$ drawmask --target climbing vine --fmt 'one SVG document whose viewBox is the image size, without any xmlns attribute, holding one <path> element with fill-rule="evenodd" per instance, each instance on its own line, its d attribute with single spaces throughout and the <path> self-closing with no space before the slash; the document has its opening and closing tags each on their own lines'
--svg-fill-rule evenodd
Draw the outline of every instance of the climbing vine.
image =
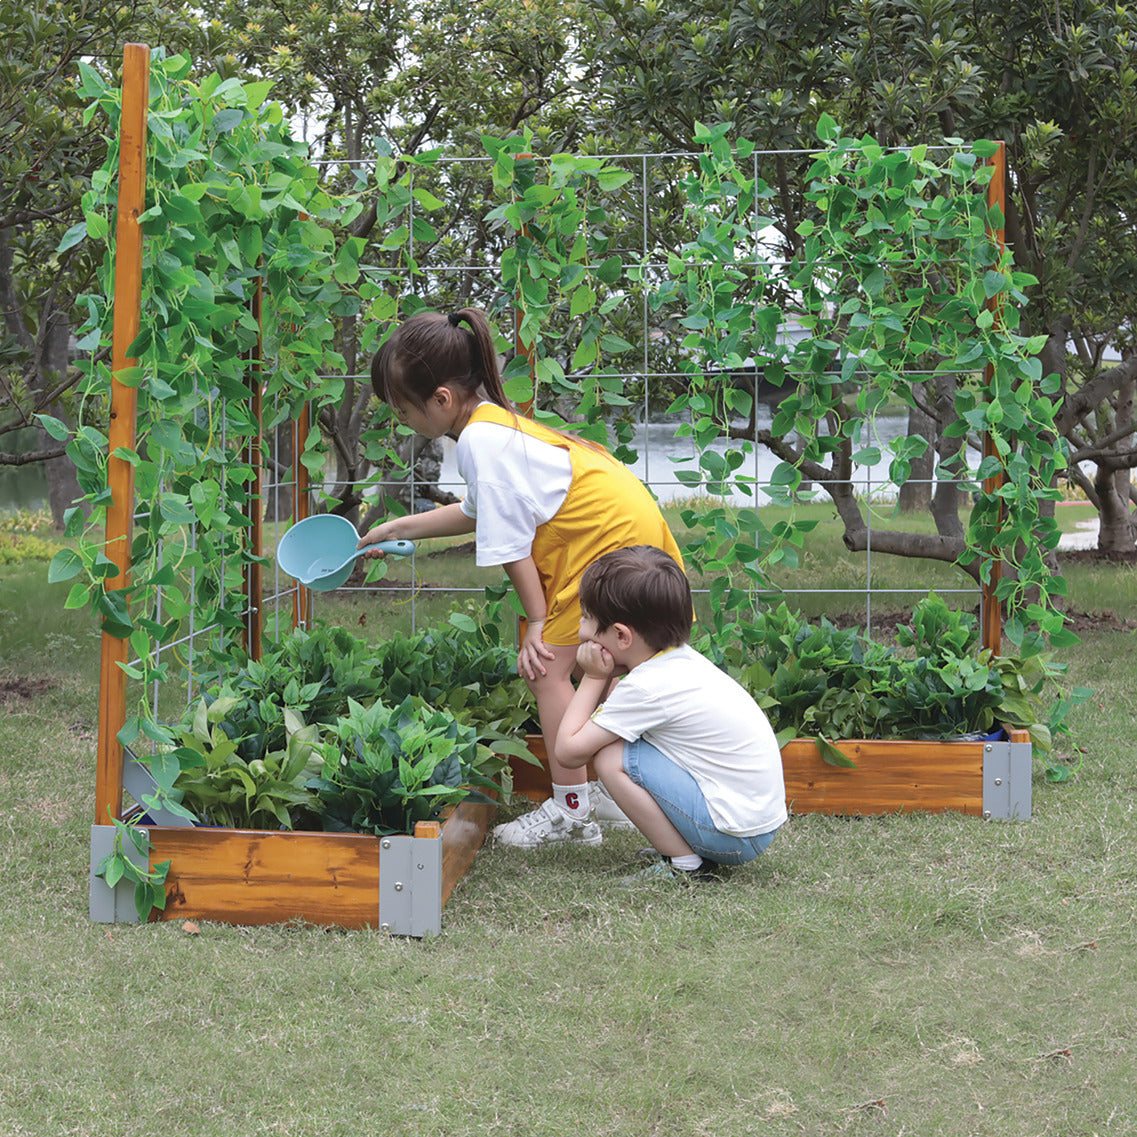
<svg viewBox="0 0 1137 1137">
<path fill-rule="evenodd" d="M 700 153 L 689 158 L 679 184 L 685 237 L 672 251 L 655 246 L 630 261 L 618 238 L 626 219 L 615 196 L 634 176 L 617 161 L 582 155 L 528 156 L 532 138 L 484 139 L 495 197 L 478 222 L 500 236 L 501 314 L 516 315 L 517 354 L 507 366 L 508 391 L 520 403 L 540 392 L 537 414 L 561 425 L 553 401 L 585 436 L 616 443 L 616 455 L 629 459 L 632 428 L 622 357 L 633 349 L 627 310 L 645 305 L 659 334 L 674 342 L 681 382 L 672 406 L 697 446 L 698 470 L 678 475 L 697 495 L 684 518 L 695 534 L 684 554 L 713 577 L 712 608 L 727 620 L 746 613 L 776 565 L 794 566 L 811 524 L 792 513 L 802 482 L 833 466 L 879 458 L 868 423 L 887 404 L 918 404 L 922 374 L 952 376 L 954 417 L 940 432 L 959 445 L 940 460 L 939 476 L 966 479 L 965 446 L 986 434 L 995 449 L 966 483 L 975 497 L 959 561 L 987 580 L 997 559 L 1011 566 L 998 585 L 1013 642 L 1063 635 L 1052 597 L 1063 587 L 1042 563 L 1054 529 L 1038 508 L 1066 457 L 1052 432 L 1054 382 L 1038 366 L 1039 341 L 1017 335 L 1017 311 L 1028 283 L 991 238 L 984 192 L 990 143 L 886 152 L 870 139 L 849 140 L 824 116 L 788 264 L 769 255 L 772 240 L 786 231 L 748 142 L 731 138 L 729 127 L 699 128 Z M 52 560 L 51 579 L 73 581 L 66 605 L 92 608 L 108 632 L 132 642 L 132 678 L 165 679 L 171 662 L 154 649 L 184 635 L 188 624 L 227 636 L 243 628 L 242 569 L 259 555 L 247 540 L 253 472 L 246 447 L 259 428 L 248 406 L 253 384 L 262 387 L 271 427 L 311 405 L 337 407 L 344 394 L 343 360 L 333 346 L 335 319 L 363 315 L 360 347 L 372 352 L 391 325 L 430 303 L 427 271 L 416 252 L 441 241 L 432 217 L 446 207 L 440 155 L 378 155 L 358 187 L 375 210 L 376 243 L 346 233 L 361 196 L 330 196 L 262 83 L 189 78 L 189 61 L 156 52 L 152 64 L 141 333 L 129 351 L 139 365 L 118 378 L 139 390 L 137 443 L 120 455 L 133 465 L 138 499 L 129 588 L 107 588 L 117 570 L 100 541 L 109 500 L 106 419 L 110 375 L 99 351 L 109 343 L 113 289 L 112 212 L 115 200 L 121 94 L 90 68 L 82 68 L 89 121 L 105 124 L 109 154 L 84 199 L 84 221 L 65 236 L 62 248 L 87 240 L 106 247 L 98 288 L 83 299 L 84 415 L 74 432 L 45 415 L 44 426 L 67 443 L 85 498 L 66 517 L 75 546 Z M 728 491 L 755 491 L 746 460 L 752 451 L 755 390 L 725 379 L 750 367 L 784 391 L 766 441 L 781 458 L 766 496 L 790 509 L 769 528 L 757 510 L 727 507 Z M 900 486 L 928 440 L 912 437 L 891 443 L 891 480 Z M 382 410 L 363 442 L 377 467 L 398 460 Z M 121 736 L 171 741 L 140 704 Z M 316 431 L 303 460 L 318 474 L 326 458 Z M 266 298 L 260 323 L 251 310 L 258 287 Z M 261 336 L 267 367 L 250 362 Z"/>
<path fill-rule="evenodd" d="M 320 378 L 337 370 L 331 317 L 348 313 L 359 301 L 346 289 L 356 281 L 362 243 L 348 239 L 337 247 L 330 223 L 346 221 L 357 207 L 324 193 L 303 145 L 292 138 L 278 106 L 266 100 L 270 84 L 209 77 L 198 84 L 189 80 L 190 60 L 157 52 L 150 63 L 146 208 L 140 219 L 144 240 L 140 334 L 127 352 L 138 364 L 117 378 L 138 390 L 137 442 L 117 455 L 133 465 L 137 502 L 128 588 L 107 588 L 118 569 L 104 554 L 102 535 L 110 498 L 106 428 L 111 373 L 99 350 L 110 343 L 114 287 L 113 211 L 116 202 L 121 91 L 84 65 L 80 92 L 90 100 L 86 121 L 105 125 L 109 154 L 83 199 L 84 220 L 64 237 L 63 248 L 88 240 L 105 246 L 98 288 L 80 300 L 88 316 L 79 333 L 79 349 L 92 353 L 82 365 L 83 420 L 73 434 L 58 420 L 44 418 L 45 427 L 66 443 L 85 497 L 67 515 L 66 532 L 77 544 L 52 560 L 51 580 L 75 580 L 65 605 L 92 608 L 107 633 L 130 640 L 134 660 L 125 667 L 131 677 L 145 681 L 166 678 L 170 658 L 159 662 L 154 649 L 193 630 L 231 637 L 242 627 L 245 601 L 240 591 L 243 567 L 260 556 L 248 537 L 253 472 L 247 444 L 261 431 L 251 409 L 251 392 L 261 387 L 269 428 L 311 403 L 335 402 L 342 391 L 342 380 Z M 141 703 L 119 736 L 129 746 L 141 731 L 160 742 L 171 741 Z M 263 355 L 273 362 L 262 369 L 253 361 L 263 336 Z M 258 289 L 265 296 L 260 322 L 253 311 Z M 317 441 L 305 461 L 321 464 Z"/>
<path fill-rule="evenodd" d="M 938 478 L 959 481 L 975 500 L 956 560 L 986 583 L 997 561 L 1006 567 L 995 594 L 1007 606 L 1007 637 L 1026 648 L 1067 639 L 1054 599 L 1064 585 L 1043 563 L 1057 536 L 1053 522 L 1039 511 L 1066 456 L 1053 431 L 1055 379 L 1043 377 L 1037 356 L 1043 339 L 1018 336 L 1018 311 L 1031 278 L 1014 270 L 991 233 L 1003 220 L 985 204 L 993 143 L 886 151 L 871 139 L 848 139 L 824 116 L 803 196 L 806 208 L 794 226 L 794 254 L 784 265 L 774 253 L 786 220 L 775 216 L 775 193 L 758 174 L 751 143 L 731 138 L 729 125 L 698 129 L 701 149 L 683 180 L 685 239 L 659 271 L 655 249 L 639 265 L 623 266 L 607 242 L 616 219 L 599 190 L 618 188 L 630 175 L 597 159 L 557 156 L 540 162 L 548 177 L 539 181 L 534 160 L 517 156 L 518 142 L 491 144 L 497 189 L 508 198 L 487 216 L 507 222 L 516 238 L 501 261 L 504 285 L 519 296 L 521 338 L 534 358 L 513 361 L 518 391 L 525 392 L 529 368 L 554 393 L 574 393 L 584 433 L 603 438 L 603 423 L 619 422 L 624 396 L 621 378 L 605 359 L 632 346 L 609 328 L 609 315 L 638 288 L 664 336 L 675 335 L 684 387 L 670 406 L 697 449 L 698 469 L 677 474 L 697 496 L 684 518 L 697 534 L 684 551 L 694 566 L 714 574 L 711 608 L 725 618 L 751 609 L 775 564 L 794 568 L 812 522 L 793 515 L 804 480 L 841 484 L 852 509 L 851 465 L 881 460 L 871 424 L 888 405 L 928 405 L 928 377 L 951 379 L 952 411 L 942 423 Z M 732 490 L 753 498 L 754 389 L 730 380 L 749 368 L 782 391 L 771 428 L 761 438 L 781 459 L 764 494 L 788 511 L 770 528 L 758 513 L 725 504 Z M 930 440 L 909 436 L 889 443 L 889 480 L 901 487 Z M 996 451 L 969 473 L 965 450 L 986 435 Z"/>
</svg>

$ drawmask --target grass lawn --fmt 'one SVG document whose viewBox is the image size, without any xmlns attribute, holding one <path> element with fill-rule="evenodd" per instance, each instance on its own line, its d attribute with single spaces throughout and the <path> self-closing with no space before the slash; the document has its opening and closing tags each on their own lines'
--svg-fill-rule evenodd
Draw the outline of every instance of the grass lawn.
<svg viewBox="0 0 1137 1137">
<path fill-rule="evenodd" d="M 1071 681 L 1098 692 L 1072 716 L 1081 769 L 1063 786 L 1036 777 L 1032 821 L 992 824 L 957 816 L 795 817 L 764 856 L 717 885 L 620 887 L 616 879 L 635 867 L 636 836 L 616 833 L 598 849 L 484 850 L 445 908 L 441 938 L 419 941 L 301 926 L 239 928 L 215 924 L 95 925 L 87 921 L 87 835 L 93 812 L 98 637 L 85 614 L 60 610 L 68 585 L 46 586 L 42 561 L 0 567 L 0 1137 L 181 1135 L 327 1137 L 365 1134 L 712 1137 L 852 1134 L 1101 1137 L 1137 1133 L 1137 915 L 1137 798 L 1133 566 L 1070 565 L 1071 606 L 1087 614 L 1082 644 L 1067 652 Z M 382 599 L 324 601 L 320 612 L 378 637 L 398 623 Z M 420 558 L 439 579 L 456 557 Z"/>
</svg>

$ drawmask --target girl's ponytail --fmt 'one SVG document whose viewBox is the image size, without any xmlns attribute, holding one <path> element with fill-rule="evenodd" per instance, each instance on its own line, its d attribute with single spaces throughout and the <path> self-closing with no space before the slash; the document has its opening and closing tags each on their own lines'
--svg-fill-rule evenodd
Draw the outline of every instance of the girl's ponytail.
<svg viewBox="0 0 1137 1137">
<path fill-rule="evenodd" d="M 483 313 L 475 308 L 464 308 L 448 314 L 447 320 L 454 328 L 464 323 L 474 339 L 474 359 L 476 363 L 472 369 L 480 385 L 490 401 L 505 409 L 514 410 L 513 406 L 506 395 L 498 365 L 491 329 Z"/>
<path fill-rule="evenodd" d="M 445 316 L 437 312 L 422 312 L 410 318 L 397 328 L 374 356 L 371 369 L 372 385 L 378 397 L 389 403 L 410 402 L 422 408 L 441 385 L 453 385 L 472 396 L 481 387 L 489 400 L 508 410 L 514 410 L 505 394 L 490 327 L 484 315 L 476 308 L 464 308 Z"/>
</svg>

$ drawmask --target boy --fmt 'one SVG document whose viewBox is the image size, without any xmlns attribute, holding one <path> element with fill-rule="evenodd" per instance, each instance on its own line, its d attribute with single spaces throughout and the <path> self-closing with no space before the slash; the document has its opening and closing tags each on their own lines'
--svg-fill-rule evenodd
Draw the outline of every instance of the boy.
<svg viewBox="0 0 1137 1137">
<path fill-rule="evenodd" d="M 598 776 L 621 809 L 651 843 L 663 861 L 647 870 L 652 874 L 707 876 L 711 864 L 743 865 L 763 852 L 787 817 L 780 752 L 768 720 L 746 690 L 688 645 L 694 607 L 688 582 L 679 564 L 657 547 L 635 546 L 610 552 L 589 565 L 580 582 L 580 646 L 576 660 L 584 673 L 558 731 L 557 751 L 566 765 L 577 768 L 593 758 Z M 628 671 L 603 699 L 615 674 Z"/>
</svg>

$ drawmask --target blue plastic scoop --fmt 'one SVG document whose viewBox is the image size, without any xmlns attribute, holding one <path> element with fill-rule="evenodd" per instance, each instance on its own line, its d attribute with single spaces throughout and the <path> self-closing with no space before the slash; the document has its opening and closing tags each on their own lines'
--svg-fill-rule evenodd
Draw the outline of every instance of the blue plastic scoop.
<svg viewBox="0 0 1137 1137">
<path fill-rule="evenodd" d="M 331 514 L 322 514 L 302 520 L 291 527 L 277 546 L 277 563 L 282 570 L 302 585 L 318 591 L 331 591 L 341 586 L 349 577 L 356 559 L 372 548 L 389 555 L 406 556 L 416 551 L 414 543 L 407 540 L 393 540 L 358 548 L 359 535 L 352 523 L 342 516 Z"/>
</svg>

